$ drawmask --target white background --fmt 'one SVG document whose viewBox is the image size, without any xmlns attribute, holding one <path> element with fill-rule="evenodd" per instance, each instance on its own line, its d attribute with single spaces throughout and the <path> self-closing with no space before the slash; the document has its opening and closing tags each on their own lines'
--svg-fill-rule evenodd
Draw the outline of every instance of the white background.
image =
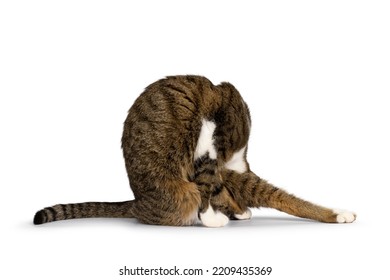
<svg viewBox="0 0 390 280">
<path fill-rule="evenodd" d="M 1 254 L 2 263 L 0 273 L 2 279 L 126 279 L 117 272 L 124 266 L 202 268 L 211 270 L 213 266 L 273 266 L 272 275 L 263 279 L 384 279 L 389 276 L 388 263 L 389 242 L 388 197 L 390 162 L 389 103 L 390 89 L 390 9 L 387 1 L 76 1 L 0 1 L 0 120 Z M 134 220 L 99 219 L 67 221 L 38 226 L 31 225 L 35 210 L 58 203 L 90 201 L 119 201 L 133 198 L 129 188 L 120 147 L 122 125 L 131 104 L 148 84 L 167 75 L 202 74 L 215 83 L 228 80 L 237 87 L 251 108 L 253 123 L 249 154 L 252 169 L 265 179 L 301 197 L 326 206 L 350 209 L 359 214 L 356 223 L 348 225 L 321 224 L 292 217 L 274 210 L 256 210 L 251 221 L 233 222 L 221 230 L 198 227 L 162 227 L 141 225 Z M 225 277 L 202 276 L 175 279 L 213 279 Z M 236 276 L 229 279 L 260 279 Z"/>
</svg>

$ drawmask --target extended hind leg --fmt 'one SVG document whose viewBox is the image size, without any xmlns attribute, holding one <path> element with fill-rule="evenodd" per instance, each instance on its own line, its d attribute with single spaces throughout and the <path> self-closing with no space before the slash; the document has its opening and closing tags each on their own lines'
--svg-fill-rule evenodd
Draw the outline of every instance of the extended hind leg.
<svg viewBox="0 0 390 280">
<path fill-rule="evenodd" d="M 251 172 L 246 172 L 242 174 L 232 171 L 225 171 L 223 176 L 227 186 L 232 186 L 231 190 L 235 196 L 236 200 L 248 207 L 267 207 L 274 208 L 292 215 L 324 222 L 333 223 L 351 223 L 356 219 L 356 215 L 352 212 L 336 210 L 317 205 L 299 198 L 281 189 L 274 186 Z"/>
</svg>

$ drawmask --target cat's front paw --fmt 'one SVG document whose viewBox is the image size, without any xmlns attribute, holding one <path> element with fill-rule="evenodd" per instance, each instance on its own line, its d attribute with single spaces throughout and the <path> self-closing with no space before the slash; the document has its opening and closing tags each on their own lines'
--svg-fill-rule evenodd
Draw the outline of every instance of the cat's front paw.
<svg viewBox="0 0 390 280">
<path fill-rule="evenodd" d="M 214 211 L 211 206 L 209 206 L 206 212 L 200 214 L 200 219 L 203 225 L 207 227 L 222 227 L 226 225 L 229 221 L 229 218 L 221 212 L 219 211 Z"/>
<path fill-rule="evenodd" d="M 352 223 L 356 218 L 356 214 L 352 212 L 343 210 L 335 209 L 332 211 L 337 215 L 336 218 L 337 223 Z"/>
<path fill-rule="evenodd" d="M 250 209 L 248 208 L 244 213 L 240 214 L 234 214 L 234 217 L 239 220 L 246 220 L 251 219 L 252 215 L 252 213 Z"/>
</svg>

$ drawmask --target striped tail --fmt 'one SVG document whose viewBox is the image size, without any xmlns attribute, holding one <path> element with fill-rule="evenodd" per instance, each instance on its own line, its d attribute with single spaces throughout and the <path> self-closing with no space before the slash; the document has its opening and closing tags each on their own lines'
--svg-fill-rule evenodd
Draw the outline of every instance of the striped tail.
<svg viewBox="0 0 390 280">
<path fill-rule="evenodd" d="M 134 216 L 133 212 L 134 200 L 130 201 L 116 202 L 89 202 L 70 204 L 58 204 L 51 207 L 47 207 L 37 212 L 34 217 L 33 223 L 37 225 L 50 222 L 64 220 L 68 219 L 89 218 L 99 217 L 118 218 L 133 218 Z"/>
</svg>

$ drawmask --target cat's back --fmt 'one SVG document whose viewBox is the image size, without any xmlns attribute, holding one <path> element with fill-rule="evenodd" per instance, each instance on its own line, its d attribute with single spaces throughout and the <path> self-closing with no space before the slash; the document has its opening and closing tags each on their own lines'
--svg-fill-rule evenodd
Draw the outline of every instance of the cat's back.
<svg viewBox="0 0 390 280">
<path fill-rule="evenodd" d="M 155 82 L 148 86 L 136 100 L 130 109 L 124 125 L 122 140 L 122 146 L 127 165 L 132 168 L 132 173 L 143 168 L 136 162 L 142 162 L 142 165 L 153 166 L 157 168 L 169 168 L 169 172 L 176 173 L 181 172 L 178 168 L 183 162 L 191 161 L 202 123 L 202 119 L 211 117 L 211 112 L 215 110 L 221 99 L 218 87 L 213 85 L 207 78 L 200 76 L 188 75 L 186 76 L 170 76 Z"/>
<path fill-rule="evenodd" d="M 163 121 L 167 122 L 172 121 L 186 121 L 190 117 L 195 117 L 198 115 L 203 115 L 212 108 L 217 101 L 219 93 L 217 87 L 212 84 L 208 79 L 202 76 L 188 75 L 181 75 L 179 76 L 169 76 L 163 79 L 157 81 L 149 85 L 137 99 L 129 111 L 129 115 L 126 122 L 137 121 Z"/>
</svg>

